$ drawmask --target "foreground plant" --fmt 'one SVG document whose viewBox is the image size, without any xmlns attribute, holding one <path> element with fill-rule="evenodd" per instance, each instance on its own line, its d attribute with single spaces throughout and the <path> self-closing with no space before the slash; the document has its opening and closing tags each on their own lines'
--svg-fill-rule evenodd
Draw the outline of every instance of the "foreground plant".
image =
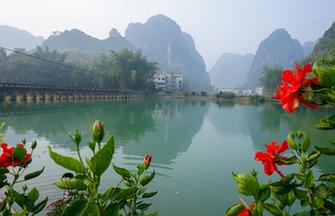
<svg viewBox="0 0 335 216">
<path fill-rule="evenodd" d="M 257 173 L 253 170 L 250 174 L 236 173 L 232 173 L 237 186 L 238 192 L 252 200 L 249 204 L 245 202 L 243 198 L 240 198 L 240 203 L 236 204 L 227 210 L 226 215 L 236 215 L 243 216 L 268 214 L 277 215 L 335 215 L 335 173 L 330 173 L 319 175 L 315 173 L 313 167 L 317 165 L 319 158 L 323 155 L 335 155 L 335 148 L 315 147 L 311 149 L 310 139 L 307 133 L 300 130 L 288 135 L 287 139 L 279 146 L 275 140 L 270 144 L 265 144 L 266 152 L 256 152 L 254 159 L 263 163 L 265 175 L 271 175 L 276 172 L 281 178 L 277 181 L 269 181 L 265 183 L 260 183 L 257 178 Z M 307 74 L 312 72 L 309 63 L 302 68 L 296 66 L 296 74 L 293 71 L 287 70 L 282 73 L 282 82 L 278 87 L 280 91 L 274 95 L 279 101 L 285 111 L 291 113 L 297 109 L 300 102 L 314 109 L 318 106 L 325 105 L 334 107 L 335 103 L 335 67 L 334 60 L 321 61 L 321 65 L 313 65 L 314 74 L 307 78 Z M 335 114 L 323 119 L 315 126 L 317 129 L 328 130 L 335 129 Z M 277 165 L 293 165 L 297 170 L 291 173 L 285 174 L 279 170 Z M 335 144 L 335 140 L 330 140 L 330 143 Z M 280 155 L 283 153 L 288 153 L 285 155 Z"/>
<path fill-rule="evenodd" d="M 139 189 L 135 193 L 133 197 L 127 200 L 125 204 L 124 211 L 127 215 L 144 215 L 144 211 L 151 206 L 151 203 L 146 203 L 145 200 L 154 196 L 158 193 L 158 191 L 152 192 L 146 192 L 146 186 L 152 181 L 155 176 L 155 170 L 149 175 L 145 175 L 146 170 L 149 168 L 152 158 L 150 155 L 146 155 L 142 164 L 137 165 L 137 171 L 133 172 L 129 172 L 129 171 L 123 168 L 118 167 L 114 165 L 113 168 L 118 174 L 122 176 L 122 180 L 125 185 L 129 188 L 137 187 Z M 151 215 L 156 215 L 155 213 Z"/>
<path fill-rule="evenodd" d="M 48 200 L 47 196 L 43 201 L 38 202 L 40 195 L 38 189 L 34 187 L 30 190 L 26 184 L 24 184 L 20 190 L 16 187 L 18 183 L 25 183 L 28 181 L 39 176 L 43 171 L 44 167 L 40 170 L 23 175 L 26 170 L 28 166 L 32 161 L 32 156 L 33 152 L 37 144 L 35 140 L 31 146 L 31 153 L 28 153 L 25 147 L 26 143 L 23 139 L 22 143 L 12 147 L 10 147 L 5 143 L 1 143 L 2 152 L 0 156 L 0 188 L 5 188 L 4 196 L 0 203 L 0 209 L 1 215 L 6 216 L 16 215 L 18 216 L 35 215 L 42 211 L 45 207 Z M 15 206 L 15 210 L 14 210 L 13 206 Z"/>
<path fill-rule="evenodd" d="M 67 196 L 51 204 L 54 209 L 49 215 L 98 215 L 105 216 L 122 214 L 121 210 L 126 211 L 126 215 L 143 215 L 145 209 L 150 206 L 145 204 L 138 198 L 145 198 L 143 192 L 145 191 L 143 181 L 150 182 L 154 177 L 154 172 L 149 176 L 140 177 L 149 166 L 142 164 L 137 167 L 143 167 L 142 172 L 135 175 L 125 169 L 114 166 L 114 170 L 123 176 L 123 181 L 130 180 L 127 188 L 121 188 L 120 185 L 108 187 L 103 193 L 100 188 L 102 176 L 110 166 L 114 152 L 114 138 L 110 137 L 106 144 L 102 143 L 105 133 L 102 121 L 97 121 L 93 124 L 92 131 L 92 140 L 88 142 L 88 146 L 92 152 L 91 158 L 85 158 L 85 164 L 80 152 L 81 134 L 76 130 L 71 137 L 76 146 L 78 159 L 73 157 L 61 155 L 55 152 L 49 147 L 49 154 L 55 163 L 73 172 L 74 176 L 70 173 L 64 176 L 54 184 L 62 190 L 66 190 Z M 140 181 L 133 184 L 132 179 Z M 132 211 L 128 210 L 130 204 Z"/>
</svg>

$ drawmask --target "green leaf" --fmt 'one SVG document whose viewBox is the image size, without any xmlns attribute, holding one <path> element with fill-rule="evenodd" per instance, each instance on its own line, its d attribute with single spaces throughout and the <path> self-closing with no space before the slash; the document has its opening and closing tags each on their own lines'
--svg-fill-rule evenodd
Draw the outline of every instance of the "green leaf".
<svg viewBox="0 0 335 216">
<path fill-rule="evenodd" d="M 87 203 L 87 201 L 85 200 L 76 200 L 69 206 L 65 207 L 65 209 L 63 211 L 62 216 L 81 216 L 82 214 L 85 210 Z"/>
<path fill-rule="evenodd" d="M 314 174 L 312 170 L 311 170 L 307 173 L 306 180 L 306 187 L 309 188 L 310 188 L 314 185 L 315 181 Z"/>
<path fill-rule="evenodd" d="M 235 216 L 239 214 L 237 213 L 240 213 L 245 207 L 241 204 L 236 204 L 232 206 L 226 211 L 227 212 L 223 215 L 226 216 Z"/>
<path fill-rule="evenodd" d="M 334 144 L 335 146 L 335 139 L 328 139 L 329 143 Z"/>
<path fill-rule="evenodd" d="M 48 201 L 48 197 L 46 197 L 46 198 L 35 206 L 34 207 L 32 210 L 32 211 L 34 214 L 38 214 L 40 212 L 44 209 Z"/>
<path fill-rule="evenodd" d="M 315 128 L 322 130 L 330 130 L 335 128 L 335 115 L 331 115 L 330 117 L 321 119 L 315 126 Z"/>
<path fill-rule="evenodd" d="M 0 169 L 0 175 L 3 175 L 8 173 L 10 171 L 6 168 L 2 167 Z"/>
<path fill-rule="evenodd" d="M 85 190 L 87 189 L 87 185 L 85 184 L 83 180 L 78 179 L 74 178 L 62 178 L 54 184 L 58 187 L 62 189 L 70 189 L 81 190 Z"/>
<path fill-rule="evenodd" d="M 33 188 L 28 194 L 27 197 L 29 201 L 33 203 L 38 200 L 39 196 L 39 194 L 38 190 L 34 187 Z"/>
<path fill-rule="evenodd" d="M 91 169 L 96 175 L 101 176 L 109 166 L 112 160 L 114 152 L 114 139 L 112 136 L 107 143 L 91 158 L 91 165 L 90 167 Z"/>
<path fill-rule="evenodd" d="M 323 200 L 318 198 L 315 198 L 313 201 L 313 206 L 317 209 L 321 209 L 319 208 L 323 207 L 324 203 L 325 204 Z"/>
<path fill-rule="evenodd" d="M 313 71 L 317 74 L 318 78 L 318 81 L 322 87 L 330 88 L 333 87 L 333 86 L 335 82 L 335 78 L 334 74 L 335 74 L 334 66 L 324 62 L 326 60 L 317 60 L 320 62 L 319 65 L 315 64 L 313 66 Z M 333 63 L 333 60 L 332 61 Z"/>
<path fill-rule="evenodd" d="M 317 186 L 316 191 L 316 196 L 321 199 L 327 199 L 328 195 L 328 190 L 329 190 L 327 186 L 324 184 L 319 184 L 321 185 Z"/>
<path fill-rule="evenodd" d="M 148 192 L 143 194 L 142 197 L 143 198 L 149 198 L 154 196 L 159 192 L 157 191 L 153 192 Z"/>
<path fill-rule="evenodd" d="M 303 132 L 303 137 L 304 137 L 301 147 L 304 152 L 307 152 L 308 148 L 309 150 L 310 145 L 311 141 L 310 143 L 310 138 L 308 134 L 305 132 Z"/>
<path fill-rule="evenodd" d="M 289 134 L 287 138 L 287 142 L 288 142 L 290 148 L 296 150 L 298 147 L 296 143 L 295 142 L 295 133 L 293 132 Z"/>
<path fill-rule="evenodd" d="M 93 153 L 95 153 L 96 143 L 93 141 L 89 141 L 88 144 L 89 148 L 91 149 Z"/>
<path fill-rule="evenodd" d="M 145 210 L 153 204 L 151 203 L 143 203 L 139 205 L 138 204 L 137 209 L 144 210 Z"/>
<path fill-rule="evenodd" d="M 289 192 L 288 195 L 288 206 L 292 206 L 292 205 L 295 201 L 296 199 L 294 191 L 293 190 Z"/>
<path fill-rule="evenodd" d="M 120 207 L 118 203 L 111 203 L 104 211 L 102 215 L 103 216 L 119 216 Z"/>
<path fill-rule="evenodd" d="M 233 173 L 233 177 L 236 183 L 238 188 L 237 188 L 239 193 L 249 196 L 252 195 L 255 197 L 256 197 L 259 191 L 259 187 L 260 187 L 256 177 L 254 175 L 238 173 L 237 174 Z"/>
<path fill-rule="evenodd" d="M 15 216 L 27 216 L 28 214 L 28 212 L 26 208 L 25 208 L 21 211 L 17 211 L 12 215 Z M 7 216 L 5 215 L 11 215 L 8 213 L 9 214 L 6 213 L 1 215 Z"/>
<path fill-rule="evenodd" d="M 282 212 L 278 207 L 272 204 L 268 203 L 264 203 L 264 208 L 273 215 L 278 216 L 282 216 L 283 213 Z"/>
<path fill-rule="evenodd" d="M 83 213 L 81 214 L 84 216 L 100 216 L 100 212 L 99 207 L 97 204 L 92 201 L 88 202 Z"/>
<path fill-rule="evenodd" d="M 258 193 L 257 200 L 258 201 L 264 202 L 265 200 L 266 202 L 267 198 L 268 200 L 271 194 L 271 190 L 269 186 L 267 184 L 266 186 L 262 186 L 259 191 Z"/>
<path fill-rule="evenodd" d="M 326 155 L 335 155 L 335 148 L 328 148 L 315 146 L 316 149 L 322 153 Z"/>
<path fill-rule="evenodd" d="M 113 166 L 113 170 L 114 168 L 115 172 L 122 176 L 124 178 L 129 179 L 131 176 L 130 172 L 126 169 L 125 168 L 121 168 L 114 165 Z"/>
<path fill-rule="evenodd" d="M 279 162 L 281 162 L 286 165 L 290 165 L 296 163 L 297 159 L 296 156 L 291 156 L 293 157 L 286 158 L 278 157 L 276 160 Z"/>
<path fill-rule="evenodd" d="M 44 166 L 42 169 L 34 172 L 32 172 L 24 176 L 24 180 L 29 180 L 33 178 L 38 177 L 42 172 L 43 174 L 44 168 Z"/>
<path fill-rule="evenodd" d="M 296 198 L 300 200 L 307 200 L 307 191 L 300 190 L 298 189 L 294 189 L 294 193 Z"/>
<path fill-rule="evenodd" d="M 79 173 L 84 173 L 85 171 L 85 166 L 78 160 L 72 157 L 68 156 L 64 156 L 53 151 L 52 150 L 50 146 L 49 147 L 49 154 L 55 163 L 63 167 L 76 172 Z"/>
<path fill-rule="evenodd" d="M 335 182 L 335 174 L 324 174 L 320 176 L 319 179 L 321 181 Z"/>
<path fill-rule="evenodd" d="M 147 175 L 141 178 L 143 179 L 140 180 L 140 184 L 143 186 L 144 186 L 151 182 L 152 180 L 155 176 L 155 169 L 150 176 Z"/>
<path fill-rule="evenodd" d="M 315 150 L 311 152 L 306 159 L 306 162 L 309 162 L 319 158 L 321 154 L 321 152 L 319 151 L 315 151 Z"/>
<path fill-rule="evenodd" d="M 26 151 L 23 147 L 17 147 L 19 146 L 15 147 L 13 153 L 14 157 L 20 160 L 21 161 L 25 156 L 27 152 Z"/>
<path fill-rule="evenodd" d="M 131 187 L 127 189 L 122 190 L 117 196 L 116 199 L 120 201 L 121 200 L 127 199 L 134 196 L 138 189 L 136 186 L 132 186 L 134 187 Z"/>
</svg>

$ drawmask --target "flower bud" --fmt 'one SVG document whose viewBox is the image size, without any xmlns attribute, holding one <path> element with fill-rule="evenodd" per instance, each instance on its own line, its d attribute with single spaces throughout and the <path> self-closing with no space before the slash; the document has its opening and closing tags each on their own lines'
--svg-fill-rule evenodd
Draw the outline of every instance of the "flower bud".
<svg viewBox="0 0 335 216">
<path fill-rule="evenodd" d="M 143 163 L 146 169 L 150 166 L 152 158 L 152 156 L 150 155 L 145 155 Z"/>
<path fill-rule="evenodd" d="M 31 148 L 33 151 L 35 149 L 37 145 L 37 141 L 35 139 L 32 143 Z"/>
<path fill-rule="evenodd" d="M 74 142 L 78 147 L 81 141 L 81 134 L 77 131 L 79 130 L 75 130 L 72 136 L 71 137 Z"/>
<path fill-rule="evenodd" d="M 99 143 L 103 140 L 104 134 L 105 133 L 104 130 L 103 124 L 100 120 L 96 120 L 93 125 L 92 130 L 93 138 L 95 142 Z"/>
</svg>

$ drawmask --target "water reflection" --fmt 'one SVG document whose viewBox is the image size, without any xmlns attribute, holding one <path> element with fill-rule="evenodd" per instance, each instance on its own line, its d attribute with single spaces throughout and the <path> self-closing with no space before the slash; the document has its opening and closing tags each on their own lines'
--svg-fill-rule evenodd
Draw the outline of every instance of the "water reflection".
<svg viewBox="0 0 335 216">
<path fill-rule="evenodd" d="M 1 121 L 5 121 L 7 126 L 11 128 L 18 133 L 24 133 L 27 131 L 33 131 L 39 137 L 47 138 L 52 145 L 74 151 L 75 148 L 67 134 L 77 128 L 84 135 L 83 140 L 88 140 L 90 133 L 90 123 L 97 119 L 102 119 L 106 127 L 106 134 L 111 134 L 115 136 L 119 146 L 123 146 L 123 153 L 129 155 L 135 155 L 140 157 L 149 152 L 154 155 L 159 155 L 154 162 L 162 164 L 169 164 L 175 159 L 177 154 L 187 151 L 193 137 L 201 127 L 206 112 L 208 108 L 208 103 L 165 101 L 134 101 L 120 102 L 87 102 L 44 104 L 19 105 L 15 104 L 0 106 L 0 113 Z"/>
<path fill-rule="evenodd" d="M 292 115 L 286 113 L 278 106 L 272 104 L 254 105 L 241 105 L 230 102 L 215 103 L 175 101 L 143 101 L 83 102 L 48 104 L 13 105 L 0 105 L 0 121 L 5 121 L 8 126 L 4 136 L 10 143 L 25 138 L 29 140 L 36 138 L 40 141 L 37 150 L 38 157 L 34 158 L 33 169 L 39 169 L 42 163 L 46 165 L 46 170 L 42 177 L 30 184 L 36 185 L 51 198 L 59 196 L 59 190 L 51 184 L 60 176 L 63 171 L 60 167 L 52 163 L 47 153 L 47 145 L 52 145 L 59 153 L 74 154 L 74 146 L 67 134 L 76 128 L 84 134 L 83 140 L 88 140 L 90 133 L 90 124 L 96 119 L 101 119 L 105 122 L 106 134 L 115 135 L 117 147 L 113 163 L 130 168 L 141 160 L 145 154 L 149 153 L 153 155 L 153 165 L 158 175 L 151 187 L 160 191 L 154 201 L 154 208 L 159 209 L 159 215 L 222 215 L 229 205 L 238 201 L 235 185 L 231 175 L 231 171 L 237 171 L 246 172 L 255 167 L 260 171 L 263 167 L 252 158 L 256 149 L 263 149 L 264 144 L 275 139 L 280 140 L 285 139 L 289 131 L 302 128 L 311 134 L 313 143 L 320 145 L 328 145 L 326 139 L 330 136 L 330 132 L 321 132 L 313 128 L 312 123 L 330 111 L 324 110 L 318 112 L 308 109 L 300 109 Z M 321 172 L 335 171 L 330 162 L 332 158 L 323 157 L 318 167 Z M 111 169 L 102 179 L 102 184 L 106 185 L 119 182 Z M 84 148 L 83 153 L 88 154 L 89 150 Z"/>
</svg>

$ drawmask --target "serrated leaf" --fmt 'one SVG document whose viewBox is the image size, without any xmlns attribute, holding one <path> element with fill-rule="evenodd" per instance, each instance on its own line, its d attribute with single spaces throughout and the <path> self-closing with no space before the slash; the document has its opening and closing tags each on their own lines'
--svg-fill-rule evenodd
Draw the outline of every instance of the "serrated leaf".
<svg viewBox="0 0 335 216">
<path fill-rule="evenodd" d="M 237 213 L 240 213 L 245 207 L 241 204 L 236 204 L 232 206 L 226 211 L 227 212 L 223 215 L 226 216 L 235 216 L 239 214 Z"/>
<path fill-rule="evenodd" d="M 294 193 L 297 199 L 302 200 L 307 200 L 307 191 L 300 190 L 298 189 L 294 189 Z"/>
<path fill-rule="evenodd" d="M 146 209 L 152 205 L 152 203 L 143 203 L 141 204 L 136 207 L 136 208 L 141 210 L 145 210 Z"/>
<path fill-rule="evenodd" d="M 319 179 L 321 181 L 335 182 L 335 174 L 324 174 L 320 176 Z"/>
<path fill-rule="evenodd" d="M 303 138 L 305 139 L 303 139 L 301 147 L 304 152 L 307 152 L 308 148 L 309 149 L 311 141 L 310 142 L 310 138 L 309 135 L 305 132 L 303 132 Z"/>
<path fill-rule="evenodd" d="M 137 191 L 139 189 L 135 186 L 134 186 L 132 187 L 131 187 L 127 189 L 122 190 L 116 197 L 117 200 L 121 200 L 128 199 L 128 198 L 133 196 Z"/>
<path fill-rule="evenodd" d="M 79 173 L 84 173 L 85 171 L 85 167 L 79 160 L 69 156 L 64 156 L 53 151 L 52 150 L 50 146 L 49 147 L 49 154 L 55 163 L 63 167 L 76 172 Z"/>
<path fill-rule="evenodd" d="M 107 207 L 104 211 L 102 215 L 103 216 L 119 216 L 119 213 L 120 207 L 118 203 L 113 203 L 108 206 Z"/>
<path fill-rule="evenodd" d="M 120 175 L 124 178 L 125 178 L 129 179 L 131 176 L 130 172 L 126 169 L 125 168 L 121 168 L 114 165 L 113 166 L 114 171 Z"/>
<path fill-rule="evenodd" d="M 309 188 L 310 188 L 314 185 L 315 181 L 314 174 L 312 170 L 311 170 L 307 173 L 306 180 L 306 187 Z"/>
<path fill-rule="evenodd" d="M 268 203 L 264 203 L 264 205 L 263 205 L 265 209 L 273 215 L 278 216 L 282 216 L 283 213 L 282 212 L 278 207 L 272 204 Z"/>
<path fill-rule="evenodd" d="M 82 214 L 85 210 L 87 203 L 87 201 L 85 200 L 75 200 L 72 204 L 66 207 L 65 208 L 63 211 L 62 216 L 81 216 Z"/>
<path fill-rule="evenodd" d="M 233 175 L 234 179 L 237 184 L 237 189 L 239 193 L 249 196 L 252 195 L 255 197 L 256 197 L 259 191 L 259 184 L 255 176 L 254 175 L 238 173 L 236 174 L 233 173 Z"/>
<path fill-rule="evenodd" d="M 319 158 L 321 154 L 321 152 L 319 151 L 313 151 L 307 156 L 306 161 L 306 162 L 310 162 L 311 161 Z"/>
<path fill-rule="evenodd" d="M 335 155 L 335 148 L 331 148 L 321 147 L 315 146 L 315 148 L 323 154 L 328 155 Z"/>
<path fill-rule="evenodd" d="M 316 187 L 316 196 L 321 199 L 327 199 L 328 194 L 328 190 L 329 190 L 327 186 L 324 184 L 320 184 L 320 185 Z"/>
<path fill-rule="evenodd" d="M 265 200 L 266 202 L 267 198 L 268 200 L 271 194 L 271 190 L 269 186 L 265 186 L 267 187 L 261 187 L 258 193 L 257 200 L 258 201 L 264 202 Z"/>
<path fill-rule="evenodd" d="M 290 148 L 296 150 L 298 147 L 296 143 L 295 142 L 295 133 L 293 132 L 289 134 L 287 138 L 287 142 L 288 142 Z"/>
<path fill-rule="evenodd" d="M 41 168 L 43 169 L 33 172 L 32 172 L 24 176 L 24 180 L 29 180 L 33 178 L 37 177 L 41 174 L 43 173 L 45 167 Z"/>
<path fill-rule="evenodd" d="M 147 175 L 141 178 L 143 179 L 140 180 L 140 183 L 143 187 L 144 186 L 151 182 L 155 176 L 155 170 L 154 170 L 151 175 Z"/>
<path fill-rule="evenodd" d="M 28 200 L 33 203 L 38 200 L 39 196 L 39 194 L 38 190 L 34 187 L 33 188 L 27 195 Z"/>
<path fill-rule="evenodd" d="M 313 205 L 316 209 L 320 209 L 322 206 L 323 208 L 324 202 L 322 199 L 316 198 L 313 200 Z"/>
<path fill-rule="evenodd" d="M 112 160 L 114 152 L 114 137 L 111 137 L 107 143 L 91 158 L 91 165 L 90 167 L 91 169 L 96 175 L 101 176 L 106 170 L 109 166 Z"/>
<path fill-rule="evenodd" d="M 61 179 L 55 183 L 57 187 L 58 187 L 62 189 L 68 189 L 81 190 L 85 190 L 87 189 L 87 185 L 82 180 L 74 178 L 63 178 Z"/>
<path fill-rule="evenodd" d="M 35 206 L 33 207 L 32 212 L 35 214 L 37 214 L 42 211 L 45 207 L 48 201 L 48 197 L 46 197 L 46 198 Z"/>
<path fill-rule="evenodd" d="M 321 119 L 315 126 L 315 128 L 322 130 L 330 130 L 335 128 L 335 115 L 331 115 L 330 117 Z"/>
<path fill-rule="evenodd" d="M 143 194 L 142 197 L 143 198 L 149 198 L 154 196 L 159 192 L 157 191 L 153 192 L 148 192 Z"/>
</svg>

